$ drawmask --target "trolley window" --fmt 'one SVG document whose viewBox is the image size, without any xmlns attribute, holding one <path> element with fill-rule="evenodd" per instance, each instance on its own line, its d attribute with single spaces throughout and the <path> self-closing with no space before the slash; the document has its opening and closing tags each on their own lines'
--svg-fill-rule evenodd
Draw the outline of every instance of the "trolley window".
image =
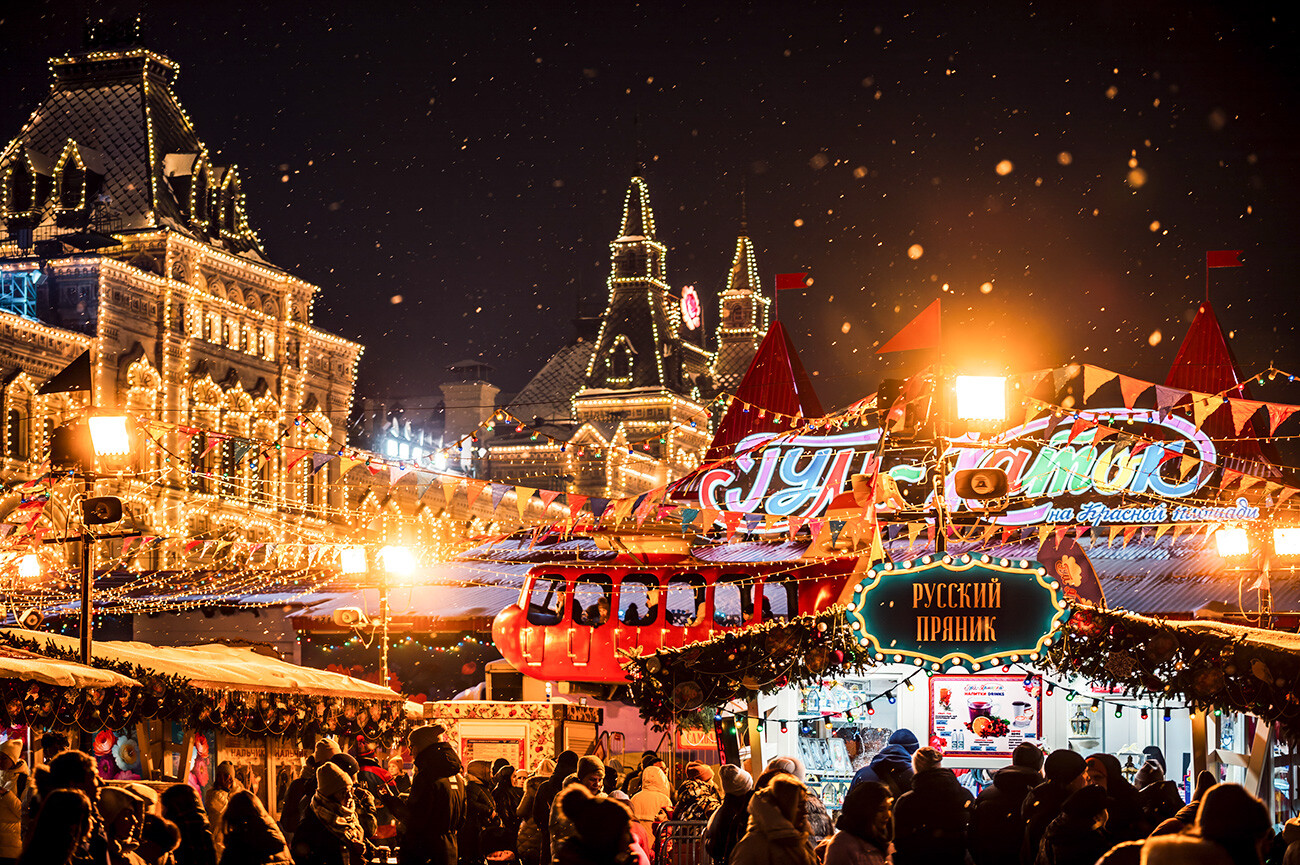
<svg viewBox="0 0 1300 865">
<path fill-rule="evenodd" d="M 726 626 L 739 626 L 749 619 L 753 610 L 752 586 L 749 575 L 738 573 L 720 575 L 714 589 L 714 623 Z"/>
<path fill-rule="evenodd" d="M 556 625 L 563 619 L 565 582 L 559 576 L 538 576 L 534 581 L 528 604 L 527 619 L 530 624 L 541 625 Z"/>
<path fill-rule="evenodd" d="M 576 624 L 592 626 L 600 626 L 609 620 L 612 591 L 612 579 L 605 574 L 584 574 L 575 581 L 573 593 L 573 619 Z"/>
<path fill-rule="evenodd" d="M 774 578 L 769 582 L 765 582 L 762 591 L 762 620 L 782 620 L 790 618 L 797 614 L 797 585 L 792 581 L 784 581 Z"/>
<path fill-rule="evenodd" d="M 698 624 L 704 616 L 705 602 L 705 580 L 700 574 L 687 573 L 674 576 L 669 580 L 667 592 L 667 623 L 674 626 L 687 627 Z"/>
<path fill-rule="evenodd" d="M 633 626 L 648 626 L 656 624 L 659 617 L 660 605 L 660 583 L 654 575 L 646 573 L 633 573 L 625 576 L 620 584 L 620 619 L 625 624 Z"/>
</svg>

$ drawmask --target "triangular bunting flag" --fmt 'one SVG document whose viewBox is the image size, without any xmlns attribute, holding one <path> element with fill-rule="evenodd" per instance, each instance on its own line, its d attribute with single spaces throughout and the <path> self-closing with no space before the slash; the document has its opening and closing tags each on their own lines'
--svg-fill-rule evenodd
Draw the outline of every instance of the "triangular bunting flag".
<svg viewBox="0 0 1300 865">
<path fill-rule="evenodd" d="M 1161 524 L 1156 527 L 1156 531 L 1152 540 L 1153 545 L 1159 541 L 1162 536 L 1170 530 L 1172 524 Z"/>
<path fill-rule="evenodd" d="M 313 453 L 311 457 L 311 465 L 310 474 L 314 475 L 335 458 L 336 454 Z M 342 463 L 353 462 L 353 465 L 359 464 L 362 460 L 350 461 L 345 458 L 340 460 Z M 346 470 L 340 472 L 340 477 L 346 474 Z"/>
<path fill-rule="evenodd" d="M 578 513 L 588 500 L 587 497 L 575 494 L 567 494 L 567 502 L 569 506 L 569 513 L 570 519 L 575 519 Z"/>
<path fill-rule="evenodd" d="M 1159 414 L 1162 418 L 1167 415 L 1179 401 L 1188 395 L 1188 391 L 1157 384 L 1155 386 L 1157 409 Z"/>
<path fill-rule="evenodd" d="M 1123 401 L 1126 408 L 1132 409 L 1138 397 L 1148 389 L 1152 387 L 1152 383 L 1120 374 L 1118 377 L 1120 384 Z"/>
<path fill-rule="evenodd" d="M 1136 526 L 1132 526 L 1124 529 L 1123 534 L 1123 545 L 1121 546 L 1127 547 L 1128 544 L 1140 527 Z"/>
<path fill-rule="evenodd" d="M 681 508 L 679 513 L 681 524 L 681 532 L 684 534 L 689 530 L 697 517 L 699 516 L 700 510 L 692 508 Z"/>
<path fill-rule="evenodd" d="M 1278 426 L 1298 410 L 1300 410 L 1300 406 L 1268 403 L 1267 405 L 1270 422 L 1270 435 L 1275 434 Z"/>
<path fill-rule="evenodd" d="M 555 490 L 544 489 L 538 491 L 538 495 L 542 502 L 545 508 L 549 509 L 551 505 L 560 493 Z"/>
<path fill-rule="evenodd" d="M 595 497 L 588 498 L 588 508 L 592 514 L 596 522 L 599 522 L 602 516 L 608 508 L 610 502 L 609 498 Z"/>
<path fill-rule="evenodd" d="M 286 469 L 291 470 L 305 457 L 312 451 L 298 448 L 285 448 L 283 452 L 286 460 Z"/>
<path fill-rule="evenodd" d="M 475 502 L 485 489 L 487 485 L 485 481 L 467 479 L 465 483 L 467 500 L 466 505 L 467 510 L 472 508 Z"/>
<path fill-rule="evenodd" d="M 1296 488 L 1287 486 L 1283 489 L 1280 494 L 1277 501 L 1279 505 L 1284 502 L 1290 497 L 1296 494 L 1297 491 L 1300 491 Z"/>
<path fill-rule="evenodd" d="M 1072 376 L 1073 366 L 1065 366 L 1056 368 L 1051 371 L 1053 385 L 1053 395 L 1060 393 Z"/>
<path fill-rule="evenodd" d="M 389 481 L 390 485 L 395 485 L 401 478 L 410 473 L 416 471 L 416 467 L 413 465 L 406 466 L 398 465 L 397 466 L 389 465 Z"/>
<path fill-rule="evenodd" d="M 1117 373 L 1089 364 L 1084 364 L 1084 399 L 1085 403 L 1089 400 L 1098 388 L 1117 377 Z"/>
<path fill-rule="evenodd" d="M 444 498 L 444 507 L 450 509 L 452 501 L 456 491 L 463 482 L 462 478 L 451 476 L 444 476 L 441 484 Z"/>
<path fill-rule="evenodd" d="M 1229 399 L 1235 433 L 1240 436 L 1246 423 L 1264 403 L 1250 400 Z"/>
<path fill-rule="evenodd" d="M 1112 526 L 1110 529 L 1107 541 L 1107 547 L 1110 548 L 1113 544 L 1114 540 L 1123 529 L 1123 526 Z"/>
<path fill-rule="evenodd" d="M 1205 395 L 1198 395 L 1193 399 L 1192 406 L 1193 423 L 1199 430 L 1206 419 L 1221 407 L 1224 401 L 1221 396 L 1207 394 Z"/>
<path fill-rule="evenodd" d="M 492 511 L 496 511 L 505 495 L 510 489 L 509 485 L 496 483 L 489 484 L 491 491 Z"/>
<path fill-rule="evenodd" d="M 524 521 L 526 512 L 533 494 L 536 492 L 536 488 L 522 487 L 516 487 L 516 505 L 520 521 Z"/>
</svg>

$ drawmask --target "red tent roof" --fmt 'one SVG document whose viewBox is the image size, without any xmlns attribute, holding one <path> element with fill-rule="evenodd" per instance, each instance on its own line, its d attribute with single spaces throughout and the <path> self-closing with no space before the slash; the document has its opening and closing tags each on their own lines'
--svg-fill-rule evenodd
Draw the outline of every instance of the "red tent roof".
<svg viewBox="0 0 1300 865">
<path fill-rule="evenodd" d="M 796 427 L 795 417 L 821 417 L 823 410 L 810 380 L 784 328 L 779 321 L 774 321 L 767 332 L 719 425 L 705 458 L 706 464 L 731 456 L 739 442 L 748 435 L 761 432 L 779 433 Z"/>
<path fill-rule="evenodd" d="M 1201 304 L 1175 359 L 1165 383 L 1169 387 L 1209 394 L 1226 394 L 1244 399 L 1252 399 L 1249 388 L 1243 385 L 1235 358 L 1210 305 L 1207 300 Z M 1258 439 L 1259 433 L 1250 422 L 1242 430 L 1242 438 L 1237 438 L 1230 406 L 1226 403 L 1204 420 L 1202 430 L 1213 439 L 1221 453 L 1242 459 L 1267 463 L 1271 461 L 1261 448 Z"/>
</svg>

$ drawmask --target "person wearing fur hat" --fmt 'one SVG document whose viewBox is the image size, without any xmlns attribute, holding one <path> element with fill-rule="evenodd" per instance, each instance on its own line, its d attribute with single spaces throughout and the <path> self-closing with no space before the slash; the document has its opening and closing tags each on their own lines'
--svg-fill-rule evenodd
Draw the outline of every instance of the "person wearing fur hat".
<svg viewBox="0 0 1300 865">
<path fill-rule="evenodd" d="M 1176 782 L 1165 780 L 1163 770 L 1156 760 L 1148 760 L 1136 773 L 1134 783 L 1148 824 L 1154 827 L 1175 816 L 1184 804 Z"/>
<path fill-rule="evenodd" d="M 712 814 L 721 804 L 721 796 L 714 782 L 714 773 L 710 767 L 698 761 L 691 761 L 685 766 L 685 778 L 678 787 L 676 793 L 676 805 L 674 809 L 674 819 L 686 821 L 707 821 Z"/>
<path fill-rule="evenodd" d="M 792 775 L 781 774 L 773 778 L 769 785 L 754 794 L 748 806 L 749 820 L 746 832 L 732 851 L 728 865 L 816 865 L 816 858 L 808 841 L 805 810 L 806 804 L 806 786 Z"/>
<path fill-rule="evenodd" d="M 160 797 L 163 817 L 176 825 L 180 833 L 180 844 L 175 848 L 174 859 L 177 865 L 216 865 L 216 856 L 209 821 L 198 791 L 187 783 L 178 783 L 165 790 Z"/>
<path fill-rule="evenodd" d="M 225 843 L 220 865 L 294 865 L 290 851 L 282 834 L 257 796 L 249 791 L 244 790 L 232 795 L 223 817 L 225 825 Z"/>
<path fill-rule="evenodd" d="M 653 823 L 673 818 L 673 807 L 667 775 L 659 765 L 651 764 L 642 771 L 641 790 L 631 796 L 630 805 L 634 815 L 653 837 Z"/>
<path fill-rule="evenodd" d="M 307 805 L 315 791 L 316 770 L 334 755 L 341 752 L 336 740 L 321 737 L 314 745 L 311 752 L 306 758 L 304 766 L 299 776 L 292 781 L 286 791 L 282 801 L 279 824 L 286 841 L 291 844 L 293 835 Z"/>
<path fill-rule="evenodd" d="M 359 762 L 350 754 L 340 753 L 331 757 L 329 762 L 344 770 L 352 780 L 353 805 L 357 813 L 357 818 L 367 842 L 373 844 L 376 837 L 379 825 L 377 815 L 380 805 L 371 793 L 359 781 L 361 771 Z"/>
<path fill-rule="evenodd" d="M 722 803 L 710 818 L 704 833 L 705 848 L 716 865 L 726 865 L 735 846 L 745 833 L 748 820 L 748 805 L 754 791 L 754 782 L 749 773 L 734 765 L 728 764 L 720 767 L 719 776 L 723 793 Z"/>
<path fill-rule="evenodd" d="M 308 805 L 308 809 L 296 831 L 292 849 L 293 858 L 297 865 L 361 865 L 365 862 L 366 845 L 364 833 L 358 819 L 353 796 L 353 781 L 350 775 L 335 763 L 328 761 L 317 769 L 316 790 Z"/>
<path fill-rule="evenodd" d="M 594 796 L 585 784 L 573 784 L 566 787 L 557 798 L 559 807 L 567 823 L 572 827 L 572 833 L 560 843 L 556 861 L 562 865 L 611 865 L 631 862 L 634 856 L 630 824 L 633 816 L 622 802 L 601 796 Z"/>
<path fill-rule="evenodd" d="M 1087 784 L 1085 759 L 1080 753 L 1066 749 L 1057 749 L 1047 756 L 1043 764 L 1046 781 L 1036 786 L 1030 791 L 1021 807 L 1021 814 L 1026 824 L 1020 859 L 1021 865 L 1032 865 L 1037 857 L 1041 839 L 1049 824 L 1058 816 L 1065 801 L 1070 795 Z"/>
<path fill-rule="evenodd" d="M 1108 816 L 1107 808 L 1108 797 L 1105 789 L 1095 785 L 1088 785 L 1070 794 L 1061 807 L 1061 811 L 1048 826 L 1041 841 L 1035 865 L 1093 865 L 1112 845 L 1106 831 Z"/>
<path fill-rule="evenodd" d="M 980 791 L 972 809 L 969 833 L 969 848 L 971 856 L 976 865 L 998 865 L 1015 862 L 1019 854 L 1026 824 L 1021 808 L 1031 789 L 1043 782 L 1042 768 L 1044 756 L 1037 746 L 1028 742 L 1021 742 L 1013 752 L 1011 764 L 1000 769 L 994 774 L 993 782 Z"/>
<path fill-rule="evenodd" d="M 892 806 L 894 802 L 892 791 L 881 782 L 867 781 L 854 786 L 845 798 L 836 825 L 839 830 L 825 847 L 824 865 L 888 865 L 893 834 Z"/>
<path fill-rule="evenodd" d="M 141 844 L 136 852 L 146 865 L 173 865 L 174 861 L 172 853 L 180 845 L 181 839 L 180 829 L 173 822 L 153 813 L 146 813 L 141 832 Z"/>
<path fill-rule="evenodd" d="M 962 865 L 966 858 L 967 836 L 973 797 L 960 783 L 952 771 L 942 766 L 942 755 L 937 749 L 927 746 L 917 750 L 913 757 L 914 776 L 911 789 L 898 798 L 894 806 L 894 864 L 899 865 Z"/>
<path fill-rule="evenodd" d="M 416 770 L 410 795 L 406 800 L 390 799 L 385 803 L 394 810 L 404 829 L 399 861 L 404 865 L 455 865 L 458 859 L 457 834 L 466 819 L 466 801 L 465 784 L 460 776 L 461 766 L 460 760 L 451 744 L 442 740 L 443 728 L 439 725 L 418 727 L 410 733 L 409 744 Z"/>
</svg>

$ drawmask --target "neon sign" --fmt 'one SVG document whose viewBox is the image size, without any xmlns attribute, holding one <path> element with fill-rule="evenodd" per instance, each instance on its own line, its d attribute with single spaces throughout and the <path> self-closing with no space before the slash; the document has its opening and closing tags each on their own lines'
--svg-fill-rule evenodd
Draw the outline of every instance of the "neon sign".
<svg viewBox="0 0 1300 865">
<path fill-rule="evenodd" d="M 701 305 L 696 291 L 692 285 L 683 286 L 680 307 L 683 321 L 688 329 L 693 330 L 699 327 L 701 323 Z"/>
<path fill-rule="evenodd" d="M 1068 615 L 1059 582 L 1049 577 L 1041 563 L 968 554 L 960 556 L 935 555 L 898 563 L 886 562 L 874 565 L 864 577 L 847 589 L 850 605 L 845 617 L 859 645 L 872 651 L 877 661 L 911 662 L 937 670 L 959 664 L 973 670 L 1006 661 L 1037 660 Z"/>
<path fill-rule="evenodd" d="M 986 443 L 957 439 L 953 446 L 958 456 L 953 470 L 1001 467 L 1008 475 L 1010 496 L 1016 506 L 992 521 L 1007 526 L 1043 523 L 1144 524 L 1258 519 L 1258 510 L 1241 498 L 1231 507 L 1203 507 L 1177 503 L 1204 488 L 1217 468 L 1215 443 L 1186 419 L 1145 409 L 1099 409 L 1094 412 L 1120 422 L 1158 427 L 1169 435 L 1169 441 L 1096 440 L 1100 428 L 1086 429 L 1071 439 L 1071 425 L 1063 424 L 1043 440 L 1051 419 L 1045 416 L 1014 428 Z M 933 449 L 923 447 L 889 448 L 876 457 L 880 429 L 868 429 L 845 433 L 788 435 L 756 434 L 739 442 L 733 463 L 704 472 L 700 482 L 700 507 L 781 517 L 774 529 L 780 531 L 786 519 L 819 517 L 835 497 L 846 489 L 851 474 L 887 474 L 897 487 L 898 500 L 879 507 L 880 513 L 927 510 L 932 496 Z M 953 471 L 948 474 L 946 496 L 954 512 L 980 506 L 957 496 Z M 1191 467 L 1184 475 L 1182 467 L 1187 459 Z"/>
</svg>

